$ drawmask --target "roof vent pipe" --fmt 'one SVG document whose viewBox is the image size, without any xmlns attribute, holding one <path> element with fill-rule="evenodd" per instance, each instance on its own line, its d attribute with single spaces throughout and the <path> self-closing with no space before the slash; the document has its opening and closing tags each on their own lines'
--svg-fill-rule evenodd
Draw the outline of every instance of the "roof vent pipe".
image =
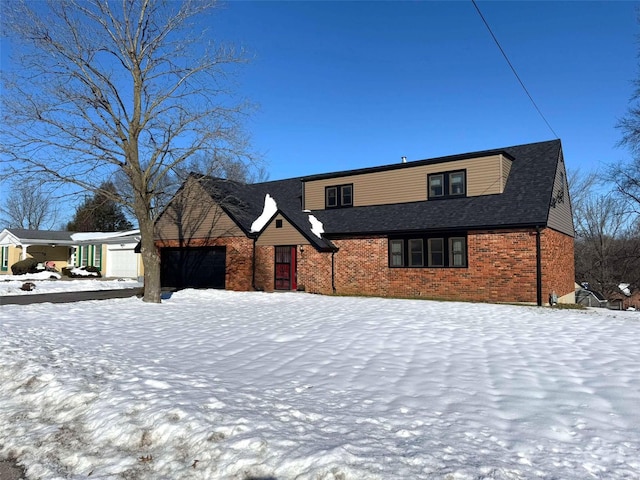
<svg viewBox="0 0 640 480">
<path fill-rule="evenodd" d="M 402 163 L 406 163 L 407 162 L 407 158 L 406 156 L 402 156 L 401 159 L 402 159 Z"/>
</svg>

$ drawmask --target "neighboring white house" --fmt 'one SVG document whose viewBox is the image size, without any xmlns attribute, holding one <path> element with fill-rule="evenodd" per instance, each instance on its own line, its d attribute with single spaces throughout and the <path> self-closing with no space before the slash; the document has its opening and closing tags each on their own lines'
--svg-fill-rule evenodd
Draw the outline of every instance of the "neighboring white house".
<svg viewBox="0 0 640 480">
<path fill-rule="evenodd" d="M 64 231 L 48 231 L 17 229 L 5 229 L 0 234 L 0 274 L 11 274 L 10 266 L 20 260 L 31 257 L 43 263 L 49 261 L 54 262 L 58 270 L 68 266 L 93 266 L 99 268 L 103 277 L 128 278 L 137 278 L 143 276 L 143 268 L 140 254 L 135 253 L 135 248 L 140 240 L 140 230 L 113 232 L 90 232 L 76 233 Z"/>
</svg>

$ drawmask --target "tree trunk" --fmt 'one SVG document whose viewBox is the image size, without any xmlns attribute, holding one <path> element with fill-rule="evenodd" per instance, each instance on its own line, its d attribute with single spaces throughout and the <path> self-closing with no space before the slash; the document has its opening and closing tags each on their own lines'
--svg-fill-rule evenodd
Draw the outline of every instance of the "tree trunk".
<svg viewBox="0 0 640 480">
<path fill-rule="evenodd" d="M 143 300 L 146 302 L 157 303 L 161 302 L 160 260 L 160 256 L 154 240 L 154 224 L 153 220 L 146 217 L 138 216 L 141 236 L 141 251 L 144 270 L 144 295 Z"/>
</svg>

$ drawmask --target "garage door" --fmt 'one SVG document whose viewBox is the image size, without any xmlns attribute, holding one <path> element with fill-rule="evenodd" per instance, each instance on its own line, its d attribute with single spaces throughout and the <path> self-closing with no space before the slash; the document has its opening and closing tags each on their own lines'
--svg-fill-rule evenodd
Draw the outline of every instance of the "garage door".
<svg viewBox="0 0 640 480">
<path fill-rule="evenodd" d="M 134 251 L 134 249 L 113 249 L 109 248 L 107 254 L 107 277 L 130 278 L 137 278 L 137 255 Z"/>
<path fill-rule="evenodd" d="M 183 288 L 212 288 L 225 289 L 226 247 L 203 247 L 201 248 L 162 248 L 161 253 L 161 281 L 162 287 Z"/>
</svg>

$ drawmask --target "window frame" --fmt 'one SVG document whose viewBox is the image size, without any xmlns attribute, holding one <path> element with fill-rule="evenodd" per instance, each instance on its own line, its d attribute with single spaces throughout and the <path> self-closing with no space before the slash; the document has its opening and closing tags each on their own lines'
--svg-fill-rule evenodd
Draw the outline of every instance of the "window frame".
<svg viewBox="0 0 640 480">
<path fill-rule="evenodd" d="M 78 245 L 76 253 L 76 266 L 80 267 L 93 266 L 97 268 L 102 269 L 102 244 L 88 244 L 86 245 Z"/>
<path fill-rule="evenodd" d="M 448 239 L 449 262 L 449 266 L 453 268 L 466 268 L 468 263 L 467 254 L 467 237 L 457 237 L 453 236 Z M 454 242 L 461 241 L 462 248 L 460 252 L 454 252 Z M 456 256 L 457 254 L 461 255 L 462 261 L 461 265 L 456 265 L 455 262 Z"/>
<path fill-rule="evenodd" d="M 446 260 L 445 245 L 445 239 L 442 237 L 432 237 L 428 239 L 428 268 L 441 268 L 445 267 Z M 436 241 L 440 242 L 440 249 L 436 251 L 433 250 L 432 246 Z M 437 263 L 434 260 L 434 254 L 438 253 L 441 257 L 441 261 Z"/>
<path fill-rule="evenodd" d="M 448 175 L 449 179 L 449 196 L 461 196 L 466 195 L 466 175 L 464 171 L 455 171 L 457 172 L 452 172 Z M 459 193 L 453 193 L 454 186 L 453 179 L 459 175 L 461 179 L 460 183 L 462 186 L 462 191 Z"/>
<path fill-rule="evenodd" d="M 448 268 L 468 268 L 468 235 L 464 232 L 436 232 L 416 235 L 388 236 L 388 268 L 431 268 L 435 269 Z M 416 241 L 421 241 L 422 264 L 415 262 L 411 254 L 415 252 Z M 441 250 L 433 250 L 437 240 L 440 242 Z M 434 254 L 441 255 L 441 261 L 434 262 Z M 456 244 L 462 247 L 457 253 L 453 249 Z M 400 245 L 399 251 L 394 251 L 394 247 Z M 456 266 L 456 255 L 460 264 Z"/>
<path fill-rule="evenodd" d="M 413 268 L 418 267 L 424 267 L 424 238 L 411 238 L 407 240 L 408 252 L 408 266 Z M 419 262 L 414 262 L 414 254 L 419 251 L 415 249 L 411 246 L 416 244 L 416 241 L 419 246 L 420 260 Z"/>
<path fill-rule="evenodd" d="M 395 268 L 399 268 L 404 267 L 405 260 L 404 259 L 405 252 L 404 243 L 405 243 L 403 239 L 389 239 L 389 263 L 390 267 Z M 400 245 L 400 252 L 394 252 L 393 250 L 393 245 Z M 400 261 L 398 265 L 396 262 L 398 257 Z"/>
<path fill-rule="evenodd" d="M 345 208 L 354 206 L 354 186 L 352 182 L 348 184 L 325 186 L 325 209 Z M 332 193 L 332 199 L 335 194 L 335 203 L 330 203 L 329 200 L 331 191 Z M 348 201 L 345 201 L 345 197 L 349 197 Z"/>
<path fill-rule="evenodd" d="M 467 173 L 466 169 L 458 169 L 460 170 L 455 170 L 444 172 L 431 173 L 427 175 L 427 200 L 436 200 L 452 198 L 459 198 L 467 196 Z M 439 195 L 432 194 L 432 188 L 431 181 L 439 178 L 442 183 L 441 188 L 443 193 Z M 453 178 L 457 177 L 459 174 L 461 177 L 462 193 L 452 193 L 453 189 Z"/>
<path fill-rule="evenodd" d="M 428 174 L 428 199 L 435 198 L 441 198 L 445 196 L 445 187 L 444 189 L 445 179 L 444 174 L 440 173 L 436 174 Z M 440 187 L 441 193 L 439 194 L 432 194 L 433 185 L 432 187 L 432 181 L 438 179 L 440 182 L 439 189 Z"/>
<path fill-rule="evenodd" d="M 6 245 L 4 246 L 0 246 L 0 255 L 1 259 L 0 266 L 0 271 L 8 271 L 9 267 L 9 247 L 10 246 Z"/>
<path fill-rule="evenodd" d="M 330 208 L 338 208 L 339 204 L 338 203 L 338 187 L 336 186 L 328 186 L 330 187 L 325 187 L 325 208 L 329 209 Z M 334 201 L 331 205 L 329 201 L 330 197 L 330 192 L 333 192 L 333 197 Z"/>
</svg>

